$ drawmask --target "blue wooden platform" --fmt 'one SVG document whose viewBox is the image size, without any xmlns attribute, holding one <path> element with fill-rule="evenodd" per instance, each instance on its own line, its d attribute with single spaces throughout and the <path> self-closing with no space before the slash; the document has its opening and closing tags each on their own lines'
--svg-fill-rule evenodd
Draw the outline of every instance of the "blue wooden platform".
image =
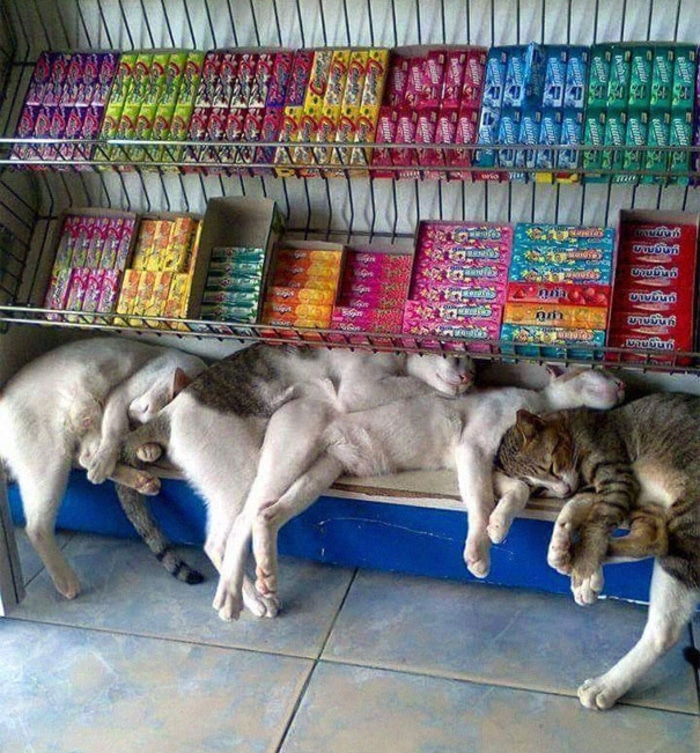
<svg viewBox="0 0 700 753">
<path fill-rule="evenodd" d="M 280 533 L 280 553 L 339 565 L 400 572 L 461 581 L 474 581 L 462 562 L 462 551 L 466 530 L 466 514 L 456 510 L 353 499 L 336 496 L 323 496 L 303 514 L 289 522 Z M 492 548 L 492 568 L 486 583 L 569 594 L 568 580 L 546 565 L 546 551 L 552 528 L 552 522 L 521 518 L 515 521 L 506 542 Z M 130 538 L 137 536 L 121 509 L 112 485 L 92 486 L 82 472 L 75 471 L 57 521 L 59 528 Z M 152 511 L 169 537 L 176 543 L 201 545 L 204 539 L 205 515 L 203 502 L 181 481 L 163 480 L 162 495 L 151 499 Z M 652 562 L 648 561 L 606 567 L 604 594 L 630 600 L 647 602 Z M 23 523 L 18 491 L 12 484 L 8 491 L 14 522 Z"/>
</svg>

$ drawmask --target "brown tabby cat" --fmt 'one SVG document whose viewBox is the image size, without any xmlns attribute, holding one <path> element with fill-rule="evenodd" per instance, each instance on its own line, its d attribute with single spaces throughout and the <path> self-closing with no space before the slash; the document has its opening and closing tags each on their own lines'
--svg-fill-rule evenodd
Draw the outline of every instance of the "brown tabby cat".
<svg viewBox="0 0 700 753">
<path fill-rule="evenodd" d="M 496 460 L 500 470 L 556 497 L 566 498 L 576 494 L 564 507 L 557 520 L 547 560 L 555 569 L 572 575 L 572 589 L 578 603 L 593 603 L 602 584 L 601 567 L 606 558 L 655 556 L 647 624 L 637 645 L 602 676 L 584 681 L 577 694 L 585 707 L 603 709 L 611 707 L 658 659 L 676 643 L 700 599 L 700 397 L 674 393 L 650 395 L 605 413 L 584 409 L 557 412 L 541 417 L 520 410 L 517 422 L 504 437 Z M 610 539 L 610 534 L 628 518 L 632 527 L 628 537 Z"/>
</svg>

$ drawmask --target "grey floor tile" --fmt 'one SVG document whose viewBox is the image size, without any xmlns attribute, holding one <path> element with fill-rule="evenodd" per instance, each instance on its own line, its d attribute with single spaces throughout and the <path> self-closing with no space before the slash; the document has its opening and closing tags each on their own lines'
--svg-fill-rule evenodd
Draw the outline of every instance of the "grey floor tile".
<svg viewBox="0 0 700 753">
<path fill-rule="evenodd" d="M 608 712 L 594 712 L 584 709 L 572 698 L 368 668 L 322 663 L 315 670 L 282 749 L 282 753 L 435 753 L 439 751 L 449 753 L 530 753 L 619 753 L 626 751 L 664 753 L 695 753 L 700 747 L 700 719 L 692 716 L 637 707 L 619 706 Z"/>
<path fill-rule="evenodd" d="M 313 664 L 308 660 L 146 638 L 108 634 L 88 630 L 4 620 L 0 624 L 0 750 L 51 753 L 131 753 L 162 751 L 180 753 L 228 751 L 271 751 L 277 748 Z"/>
<path fill-rule="evenodd" d="M 120 540 L 98 536 L 82 535 L 75 537 L 64 550 L 81 581 L 84 590 L 76 600 L 68 601 L 58 595 L 45 571 L 28 586 L 26 599 L 11 613 L 13 618 L 85 627 L 233 647 L 257 649 L 299 656 L 315 657 L 319 654 L 352 576 L 351 570 L 286 559 L 281 560 L 281 578 L 286 599 L 282 613 L 275 619 L 258 619 L 246 613 L 236 622 L 223 622 L 211 607 L 216 585 L 216 572 L 202 551 L 192 548 L 183 551 L 188 561 L 208 576 L 202 585 L 189 586 L 170 577 L 141 542 Z"/>
<path fill-rule="evenodd" d="M 353 583 L 322 657 L 340 661 L 573 695 L 581 682 L 606 670 L 636 643 L 646 619 L 646 607 L 604 600 L 589 608 L 578 607 L 569 597 L 473 584 L 457 584 L 427 579 L 361 571 Z M 625 698 L 625 702 L 698 714 L 698 698 L 692 667 L 683 659 L 681 644 L 668 653 Z"/>
</svg>

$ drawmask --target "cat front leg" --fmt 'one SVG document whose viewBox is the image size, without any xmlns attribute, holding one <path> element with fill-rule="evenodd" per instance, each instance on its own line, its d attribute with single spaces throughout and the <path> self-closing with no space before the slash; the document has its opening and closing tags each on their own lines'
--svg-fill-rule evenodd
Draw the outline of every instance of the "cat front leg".
<svg viewBox="0 0 700 753">
<path fill-rule="evenodd" d="M 467 568 L 475 577 L 482 578 L 486 577 L 490 570 L 490 541 L 487 531 L 490 516 L 494 507 L 494 499 L 492 473 L 494 459 L 493 455 L 479 448 L 462 441 L 455 450 L 455 456 L 460 494 L 466 507 L 468 518 L 468 531 L 464 551 L 464 558 Z"/>
<path fill-rule="evenodd" d="M 654 565 L 647 622 L 639 642 L 621 659 L 603 675 L 586 680 L 578 689 L 579 700 L 586 708 L 598 710 L 608 709 L 642 677 L 656 662 L 664 654 L 678 642 L 683 629 L 690 619 L 700 598 L 700 591 L 689 588 L 664 570 L 658 559 Z"/>
<path fill-rule="evenodd" d="M 562 575 L 570 575 L 572 568 L 573 547 L 581 527 L 589 515 L 592 507 L 596 501 L 595 493 L 582 493 L 574 496 L 565 503 L 556 519 L 548 548 L 547 561 L 550 566 Z"/>
<path fill-rule="evenodd" d="M 492 543 L 499 544 L 504 540 L 515 518 L 526 506 L 530 496 L 530 488 L 525 482 L 507 475 L 499 471 L 494 471 L 493 478 L 494 488 L 498 501 L 493 511 L 489 517 L 487 532 Z"/>
</svg>

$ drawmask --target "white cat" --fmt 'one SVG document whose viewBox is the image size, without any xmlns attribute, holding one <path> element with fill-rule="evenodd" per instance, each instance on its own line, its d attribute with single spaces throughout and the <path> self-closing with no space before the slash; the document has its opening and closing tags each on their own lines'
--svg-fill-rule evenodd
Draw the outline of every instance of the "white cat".
<svg viewBox="0 0 700 753">
<path fill-rule="evenodd" d="M 468 515 L 468 533 L 463 556 L 470 572 L 477 577 L 486 577 L 490 567 L 488 527 L 490 515 L 494 508 L 493 463 L 501 439 L 521 408 L 539 412 L 579 406 L 607 409 L 620 402 L 624 395 L 623 383 L 600 371 L 577 370 L 561 376 L 553 375 L 549 385 L 540 391 L 516 388 L 500 388 L 479 390 L 452 400 L 433 394 L 396 401 L 371 410 L 337 415 L 308 450 L 321 452 L 305 474 L 296 479 L 282 495 L 276 494 L 281 486 L 276 480 L 285 474 L 287 448 L 275 440 L 286 433 L 270 423 L 256 481 L 257 489 L 234 524 L 215 602 L 220 610 L 235 616 L 240 609 L 240 593 L 245 555 L 252 530 L 253 550 L 257 565 L 257 590 L 268 598 L 276 598 L 277 584 L 276 533 L 282 525 L 309 505 L 343 473 L 365 476 L 412 470 L 452 468 L 457 471 L 460 493 Z M 293 400 L 281 408 L 272 420 L 294 427 L 301 417 Z"/>
<path fill-rule="evenodd" d="M 122 438 L 129 430 L 129 421 L 143 422 L 156 413 L 173 398 L 176 392 L 205 368 L 205 363 L 195 356 L 173 349 L 150 345 L 132 340 L 102 337 L 79 341 L 56 348 L 26 365 L 6 384 L 0 395 L 0 457 L 18 483 L 27 525 L 28 537 L 47 569 L 58 591 L 68 598 L 74 598 L 80 591 L 79 581 L 56 543 L 54 532 L 57 511 L 64 495 L 70 470 L 76 460 L 88 468 L 88 477 L 96 483 L 108 478 L 147 494 L 156 494 L 161 484 L 149 474 L 117 463 Z"/>
<path fill-rule="evenodd" d="M 271 489 L 266 479 L 274 480 L 273 488 L 278 497 L 305 469 L 318 452 L 317 443 L 328 423 L 343 410 L 368 409 L 409 395 L 432 394 L 434 388 L 450 395 L 460 394 L 471 387 L 473 365 L 469 358 L 446 358 L 436 355 L 413 355 L 381 354 L 335 349 L 276 347 L 259 343 L 222 360 L 203 373 L 154 419 L 132 433 L 125 444 L 125 453 L 146 461 L 154 460 L 167 445 L 168 459 L 181 470 L 207 503 L 208 517 L 205 550 L 217 569 L 229 571 L 231 557 L 229 539 L 233 522 L 249 498 L 257 501 L 262 485 L 266 495 Z M 276 599 L 261 598 L 242 570 L 238 594 L 253 613 L 259 616 L 276 614 Z M 257 472 L 261 448 L 271 445 L 282 450 L 271 459 L 275 473 Z M 224 620 L 239 615 L 241 604 L 217 599 L 215 605 Z"/>
</svg>

